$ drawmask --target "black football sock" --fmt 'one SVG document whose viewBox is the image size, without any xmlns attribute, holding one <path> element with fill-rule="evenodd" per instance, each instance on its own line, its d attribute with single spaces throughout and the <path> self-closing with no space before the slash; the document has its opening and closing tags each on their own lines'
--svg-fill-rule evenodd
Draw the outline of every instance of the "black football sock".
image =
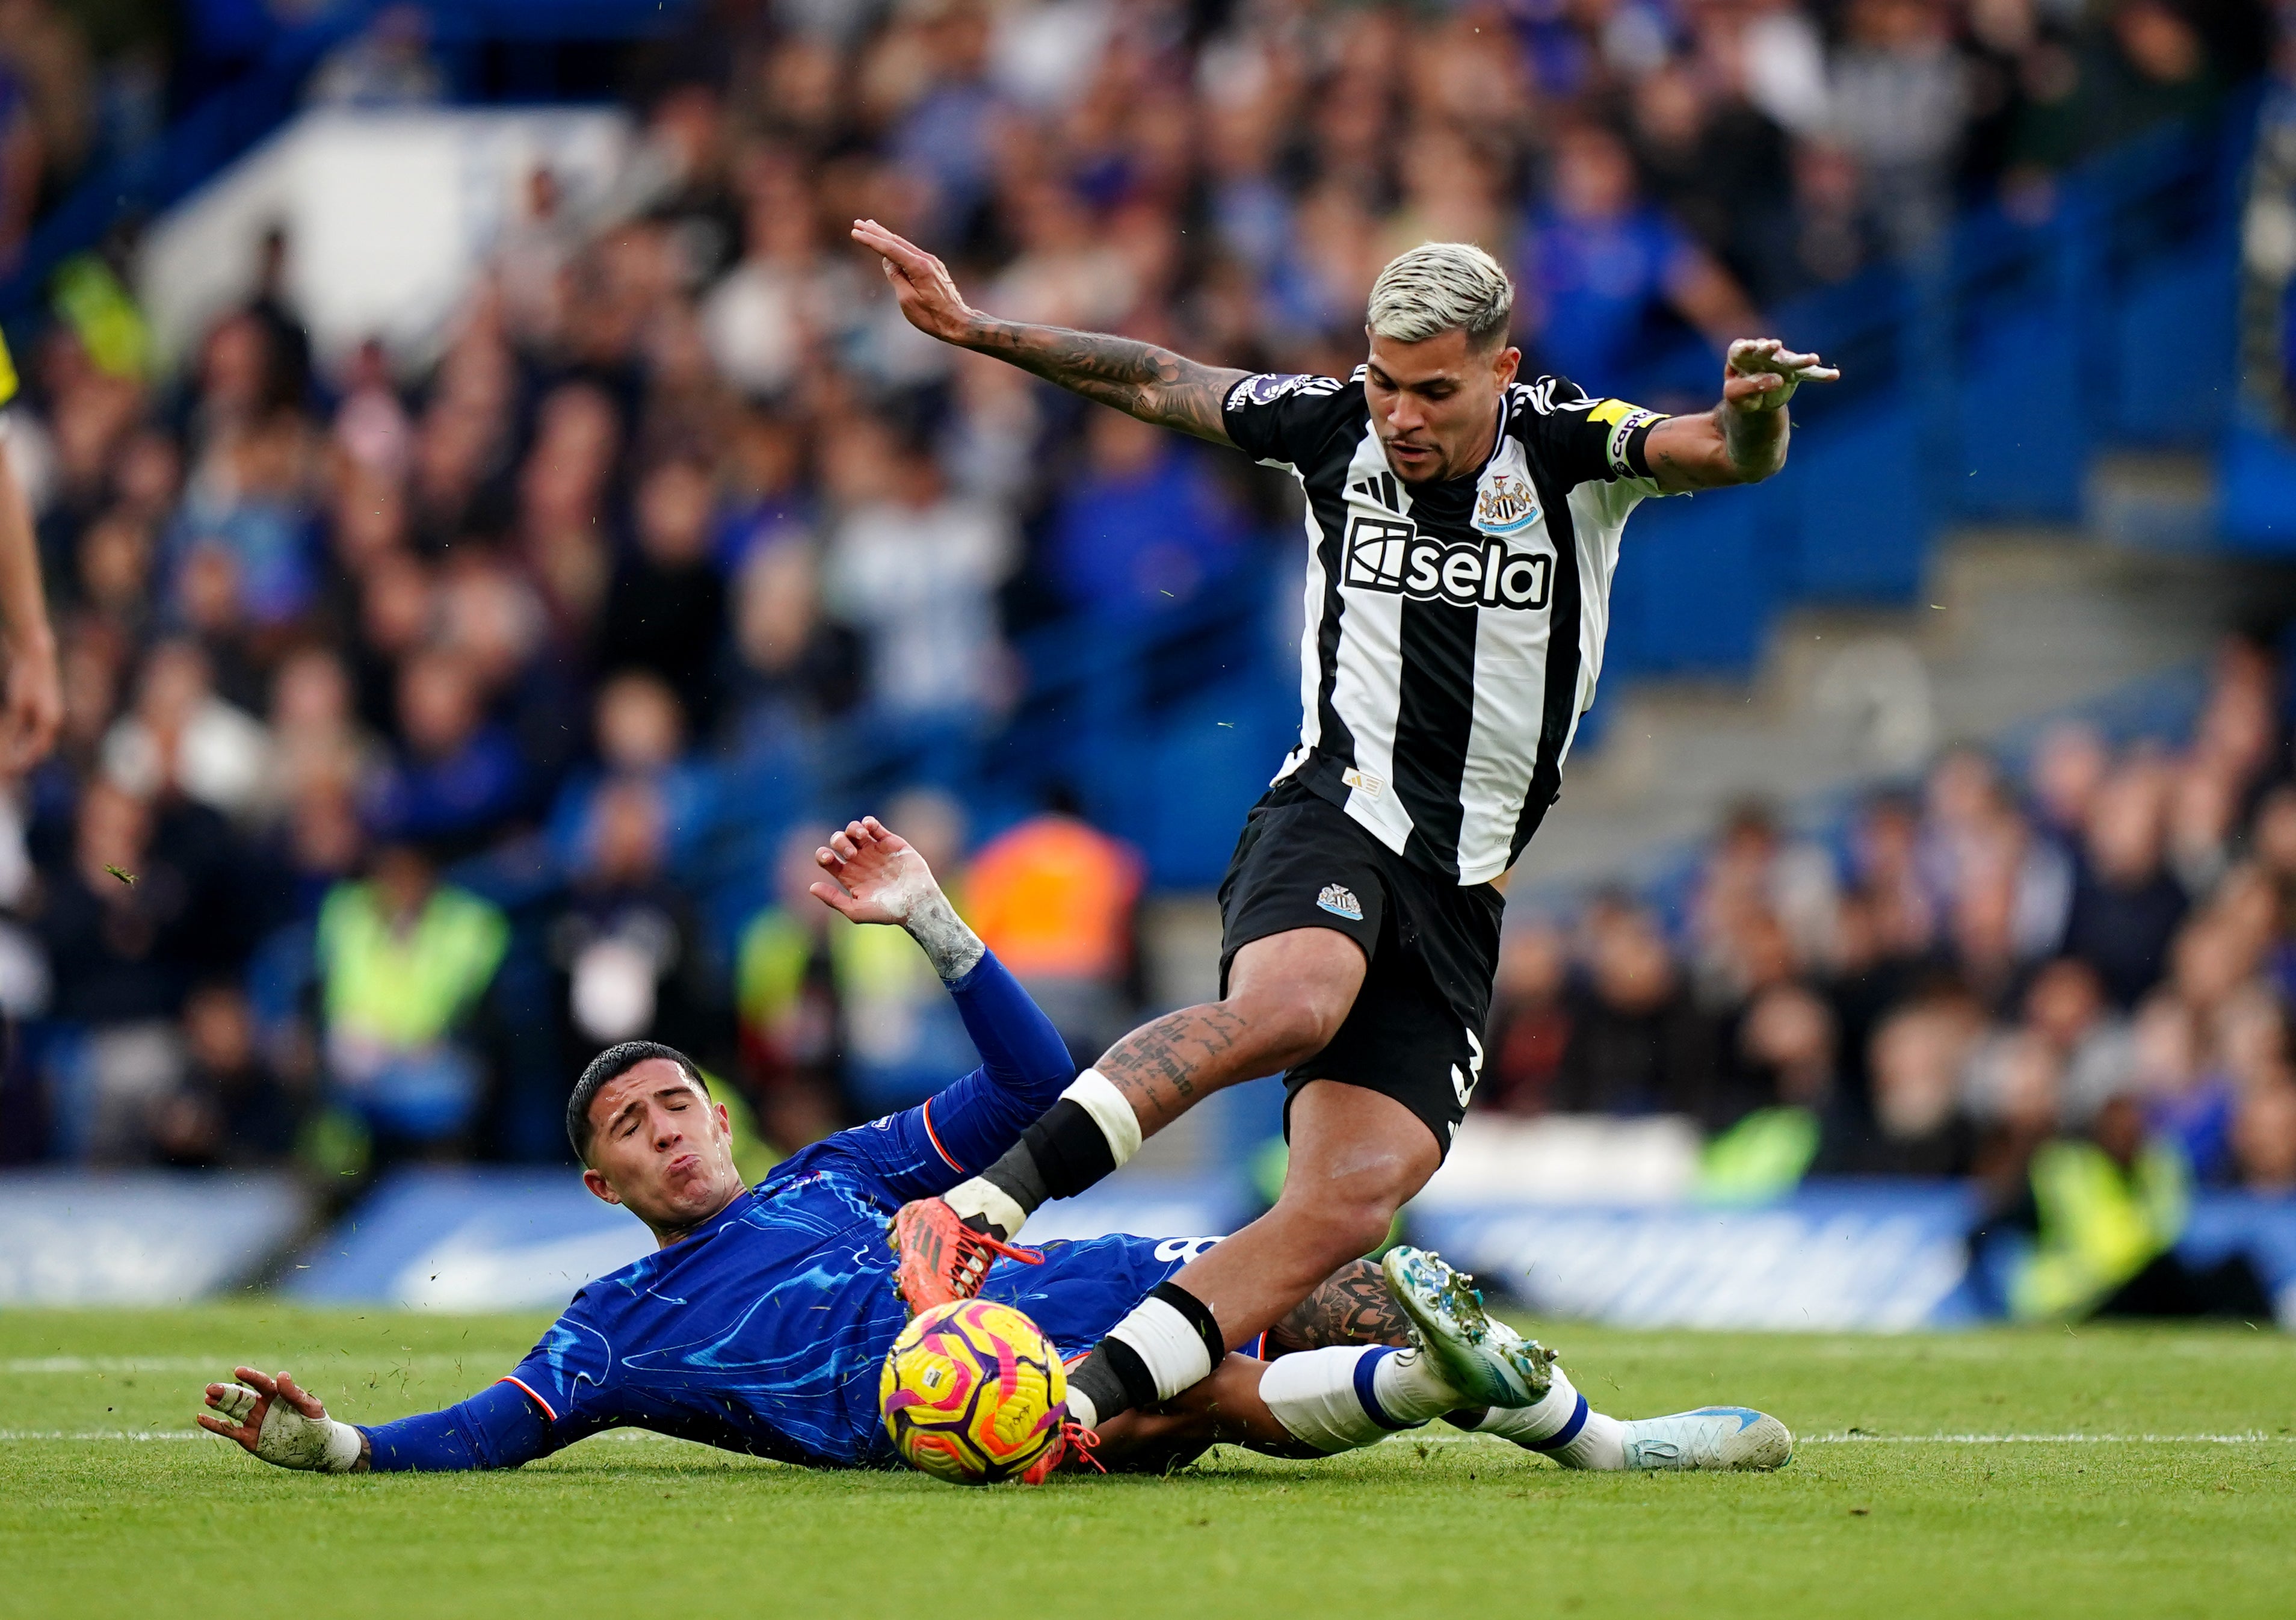
<svg viewBox="0 0 2296 1620">
<path fill-rule="evenodd" d="M 1138 1121 L 1128 1100 L 1096 1070 L 1086 1069 L 1042 1116 L 1029 1127 L 1019 1142 L 983 1172 L 952 1188 L 944 1197 L 959 1216 L 976 1228 L 1004 1240 L 1015 1236 L 1029 1215 L 1047 1200 L 1076 1196 L 1103 1179 L 1132 1156 L 1141 1139 Z"/>
</svg>

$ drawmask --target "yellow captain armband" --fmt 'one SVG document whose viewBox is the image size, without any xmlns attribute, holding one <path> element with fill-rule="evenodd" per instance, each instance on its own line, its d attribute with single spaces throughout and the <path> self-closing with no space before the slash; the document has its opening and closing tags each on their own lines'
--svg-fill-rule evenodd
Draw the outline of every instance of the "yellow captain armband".
<svg viewBox="0 0 2296 1620">
<path fill-rule="evenodd" d="M 12 400 L 19 389 L 19 377 L 7 346 L 4 331 L 0 333 L 0 407 L 4 407 Z"/>
<path fill-rule="evenodd" d="M 1609 428 L 1605 447 L 1605 459 L 1613 474 L 1621 477 L 1650 477 L 1647 463 L 1639 456 L 1629 452 L 1639 448 L 1639 437 L 1646 437 L 1647 431 L 1667 418 L 1662 415 L 1617 399 L 1603 399 L 1587 412 L 1588 420 Z"/>
</svg>

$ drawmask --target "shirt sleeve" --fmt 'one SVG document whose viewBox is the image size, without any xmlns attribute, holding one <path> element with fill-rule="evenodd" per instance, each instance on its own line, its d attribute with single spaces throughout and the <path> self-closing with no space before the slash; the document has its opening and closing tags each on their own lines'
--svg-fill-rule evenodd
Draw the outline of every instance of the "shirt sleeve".
<svg viewBox="0 0 2296 1620">
<path fill-rule="evenodd" d="M 1568 379 L 1544 376 L 1528 389 L 1528 435 L 1546 469 L 1567 489 L 1592 481 L 1628 485 L 1635 498 L 1660 494 L 1646 458 L 1649 434 L 1666 416 L 1616 398 L 1591 398 Z"/>
<path fill-rule="evenodd" d="M 1078 1070 L 1056 1029 L 992 952 L 948 989 L 984 1065 L 921 1105 L 828 1139 L 819 1148 L 838 1150 L 901 1201 L 936 1196 L 992 1163 L 1019 1140 L 1022 1131 L 1057 1100 Z"/>
<path fill-rule="evenodd" d="M 450 1408 L 364 1428 L 370 1445 L 370 1467 L 375 1471 L 458 1471 L 515 1468 L 560 1448 L 566 1441 L 554 1441 L 550 1425 L 537 1402 L 522 1385 L 507 1378 Z"/>
<path fill-rule="evenodd" d="M 1327 425 L 1329 402 L 1343 385 L 1333 379 L 1308 374 L 1259 374 L 1244 377 L 1233 385 L 1223 402 L 1222 421 L 1230 440 L 1263 465 L 1293 467 L 1312 455 Z"/>
</svg>

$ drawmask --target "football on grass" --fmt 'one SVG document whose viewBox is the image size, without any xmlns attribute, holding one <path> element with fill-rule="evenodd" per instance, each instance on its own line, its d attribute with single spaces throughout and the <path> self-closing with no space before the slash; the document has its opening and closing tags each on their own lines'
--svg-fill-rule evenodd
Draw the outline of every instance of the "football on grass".
<svg viewBox="0 0 2296 1620">
<path fill-rule="evenodd" d="M 1067 1382 L 1058 1353 L 1027 1315 L 1005 1304 L 967 1299 L 934 1307 L 917 1315 L 895 1341 L 881 1374 L 881 1414 L 896 1450 L 909 1466 L 954 1484 L 987 1485 L 1019 1476 L 1056 1442 L 1064 1411 Z"/>
</svg>

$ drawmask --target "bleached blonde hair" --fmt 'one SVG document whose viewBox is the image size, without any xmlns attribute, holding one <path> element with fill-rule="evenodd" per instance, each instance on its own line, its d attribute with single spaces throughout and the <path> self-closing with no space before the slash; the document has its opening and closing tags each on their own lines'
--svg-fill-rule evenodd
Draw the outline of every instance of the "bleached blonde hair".
<svg viewBox="0 0 2296 1620">
<path fill-rule="evenodd" d="M 1418 343 L 1454 329 L 1464 330 L 1472 347 L 1481 348 L 1507 336 L 1514 291 L 1506 272 L 1488 253 L 1471 243 L 1429 242 L 1395 256 L 1380 272 L 1370 294 L 1367 320 L 1373 333 L 1402 343 Z"/>
</svg>

